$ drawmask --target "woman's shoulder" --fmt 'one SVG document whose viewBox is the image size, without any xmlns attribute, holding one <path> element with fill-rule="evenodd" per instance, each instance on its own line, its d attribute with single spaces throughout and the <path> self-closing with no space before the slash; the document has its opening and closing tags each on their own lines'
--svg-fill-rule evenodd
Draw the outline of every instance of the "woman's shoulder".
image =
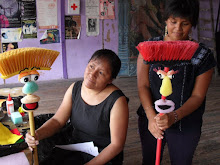
<svg viewBox="0 0 220 165">
<path fill-rule="evenodd" d="M 106 87 L 106 88 L 109 93 L 111 93 L 115 91 L 121 91 L 121 89 L 114 84 L 112 83 L 110 84 Z"/>
<path fill-rule="evenodd" d="M 156 36 L 158 37 L 153 37 L 148 39 L 148 41 L 160 41 L 164 39 L 164 37 L 162 36 Z"/>
<path fill-rule="evenodd" d="M 109 88 L 109 96 L 118 97 L 123 97 L 123 95 L 126 99 L 128 103 L 129 100 L 127 96 L 126 98 L 126 96 L 121 89 L 116 86 L 117 85 L 111 84 L 110 84 L 108 88 Z"/>
<path fill-rule="evenodd" d="M 82 80 L 78 80 L 80 81 L 76 81 L 71 84 L 70 87 L 75 88 L 77 88 L 81 86 L 82 84 Z"/>
<path fill-rule="evenodd" d="M 205 60 L 210 60 L 214 61 L 214 56 L 212 50 L 209 48 L 203 43 L 199 43 L 199 46 L 192 58 L 191 61 L 193 65 L 198 65 L 202 64 Z"/>
<path fill-rule="evenodd" d="M 82 84 L 82 81 L 75 81 L 77 82 L 73 82 L 69 87 L 67 90 L 69 92 L 75 95 L 79 89 L 80 90 L 82 89 L 80 88 Z"/>
</svg>

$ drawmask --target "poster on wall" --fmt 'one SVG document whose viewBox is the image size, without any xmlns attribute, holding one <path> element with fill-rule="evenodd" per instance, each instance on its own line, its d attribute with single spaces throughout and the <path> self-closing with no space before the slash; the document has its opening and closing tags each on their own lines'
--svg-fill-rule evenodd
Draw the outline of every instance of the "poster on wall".
<svg viewBox="0 0 220 165">
<path fill-rule="evenodd" d="M 68 0 L 68 14 L 75 15 L 81 14 L 80 13 L 80 0 Z"/>
<path fill-rule="evenodd" d="M 99 34 L 99 19 L 98 15 L 97 17 L 93 16 L 95 17 L 88 17 L 87 15 L 86 20 L 86 30 L 87 36 L 98 36 Z"/>
<path fill-rule="evenodd" d="M 86 16 L 98 16 L 99 14 L 99 0 L 86 0 Z"/>
<path fill-rule="evenodd" d="M 22 20 L 31 19 L 36 19 L 36 0 L 21 0 L 21 18 Z"/>
<path fill-rule="evenodd" d="M 136 1 L 131 1 L 131 5 L 130 3 L 131 8 L 129 16 L 130 23 L 129 30 L 129 35 L 130 59 L 134 59 L 138 57 L 139 52 L 138 51 L 135 47 L 136 47 L 138 43 L 148 40 L 150 38 L 163 35 L 164 28 L 163 19 L 162 20 L 164 9 L 164 0 L 157 1 L 147 0 L 134 0 Z"/>
<path fill-rule="evenodd" d="M 20 0 L 0 0 L 0 28 L 17 27 L 21 27 L 21 19 L 20 15 L 21 15 L 20 5 Z"/>
<path fill-rule="evenodd" d="M 48 29 L 50 30 L 46 30 L 42 37 L 41 36 L 40 44 L 49 44 L 56 43 L 60 43 L 60 39 L 59 30 L 57 29 Z"/>
<path fill-rule="evenodd" d="M 100 19 L 115 19 L 115 7 L 114 0 L 100 0 L 99 11 Z"/>
<path fill-rule="evenodd" d="M 81 24 L 81 16 L 79 15 L 76 16 L 76 15 L 72 16 L 65 16 L 65 39 L 78 39 L 80 38 Z"/>
<path fill-rule="evenodd" d="M 2 43 L 18 42 L 22 41 L 21 38 L 22 28 L 2 28 L 1 31 L 1 39 Z"/>
<path fill-rule="evenodd" d="M 22 20 L 22 25 L 23 39 L 32 38 L 37 38 L 37 33 L 36 20 Z"/>
<path fill-rule="evenodd" d="M 2 51 L 4 52 L 9 51 L 15 49 L 19 48 L 18 47 L 18 45 L 15 41 L 15 43 L 2 43 Z"/>
<path fill-rule="evenodd" d="M 54 29 L 58 28 L 57 11 L 57 0 L 37 0 L 37 17 L 38 25 L 39 29 Z"/>
<path fill-rule="evenodd" d="M 2 47 L 1 36 L 0 39 L 0 53 L 2 53 Z"/>
</svg>

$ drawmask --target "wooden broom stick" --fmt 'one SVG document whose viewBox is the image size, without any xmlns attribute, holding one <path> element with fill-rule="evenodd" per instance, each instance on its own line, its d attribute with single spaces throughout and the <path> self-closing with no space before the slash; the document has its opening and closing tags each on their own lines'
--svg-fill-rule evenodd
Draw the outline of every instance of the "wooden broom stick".
<svg viewBox="0 0 220 165">
<path fill-rule="evenodd" d="M 34 118 L 33 111 L 28 111 L 29 119 L 30 128 L 31 136 L 35 137 L 35 127 Z M 38 159 L 37 146 L 34 146 L 33 148 L 33 152 L 32 153 L 34 156 L 34 165 L 39 165 Z"/>
</svg>

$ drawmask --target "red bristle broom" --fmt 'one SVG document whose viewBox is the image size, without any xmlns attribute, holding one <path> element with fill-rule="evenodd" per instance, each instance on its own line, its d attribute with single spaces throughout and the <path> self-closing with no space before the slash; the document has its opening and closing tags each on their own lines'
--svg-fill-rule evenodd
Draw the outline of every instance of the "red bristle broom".
<svg viewBox="0 0 220 165">
<path fill-rule="evenodd" d="M 191 59 L 198 48 L 199 44 L 195 42 L 191 41 L 146 41 L 138 44 L 137 48 L 139 52 L 143 57 L 146 64 L 151 64 L 158 63 L 163 65 L 164 67 L 164 71 L 167 72 L 169 71 L 169 67 L 174 65 L 176 64 L 180 64 L 185 65 L 190 63 Z M 160 165 L 162 139 L 157 139 L 156 159 L 155 164 L 156 165 Z M 163 95 L 161 99 L 165 100 L 166 99 Z M 160 113 L 161 116 L 164 113 Z M 155 104 L 155 109 L 157 109 L 156 106 Z"/>
</svg>

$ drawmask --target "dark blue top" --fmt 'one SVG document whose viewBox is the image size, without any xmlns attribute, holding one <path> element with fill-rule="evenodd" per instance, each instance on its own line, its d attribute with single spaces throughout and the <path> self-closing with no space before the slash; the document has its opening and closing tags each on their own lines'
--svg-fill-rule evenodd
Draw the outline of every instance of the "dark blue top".
<svg viewBox="0 0 220 165">
<path fill-rule="evenodd" d="M 200 75 L 212 68 L 216 65 L 213 54 L 210 49 L 209 49 L 203 44 L 199 42 L 199 47 L 193 56 L 190 63 L 187 64 L 183 63 L 174 64 L 171 66 L 169 66 L 170 70 L 179 71 L 174 76 L 174 77 L 171 81 L 172 83 L 173 93 L 167 97 L 168 100 L 172 100 L 175 104 L 175 110 L 182 106 L 189 98 L 191 96 L 194 86 L 196 78 Z M 173 125 L 171 128 L 179 128 L 181 122 L 181 129 L 187 128 L 188 129 L 195 127 L 196 128 L 201 127 L 202 123 L 202 116 L 204 112 L 205 108 L 205 99 L 202 104 L 199 108 L 189 115 L 185 117 L 180 121 Z M 162 80 L 158 76 L 156 72 L 152 70 L 160 68 L 163 70 L 164 66 L 158 63 L 156 64 L 151 64 L 149 72 L 149 78 L 152 95 L 153 102 L 161 98 L 160 89 L 161 83 L 162 85 Z M 145 116 L 145 114 L 142 106 L 141 105 L 137 111 L 138 115 Z M 150 41 L 156 41 L 163 40 L 162 35 L 161 37 L 152 38 Z"/>
</svg>

